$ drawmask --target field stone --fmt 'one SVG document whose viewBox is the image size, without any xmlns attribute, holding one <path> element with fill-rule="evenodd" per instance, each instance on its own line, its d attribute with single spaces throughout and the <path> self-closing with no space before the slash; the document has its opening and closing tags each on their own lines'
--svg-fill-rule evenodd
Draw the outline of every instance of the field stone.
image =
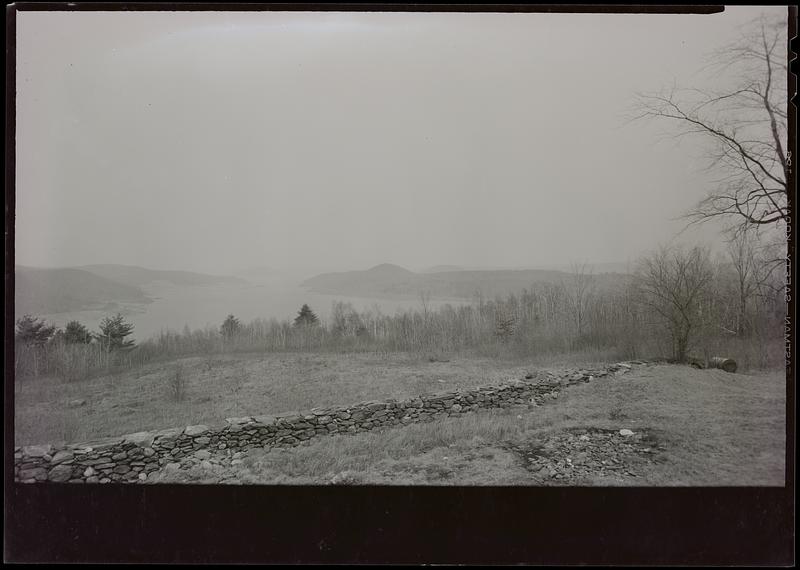
<svg viewBox="0 0 800 570">
<path fill-rule="evenodd" d="M 84 470 L 83 475 L 88 478 L 93 476 L 98 472 L 90 466 Z"/>
<path fill-rule="evenodd" d="M 72 475 L 72 467 L 65 465 L 57 465 L 51 469 L 48 476 L 48 480 L 52 482 L 60 483 L 68 481 Z"/>
<path fill-rule="evenodd" d="M 19 474 L 19 478 L 23 480 L 31 480 L 38 481 L 47 479 L 47 470 L 42 467 L 35 467 L 37 468 L 26 469 L 22 469 Z"/>
<path fill-rule="evenodd" d="M 132 443 L 140 447 L 148 448 L 152 445 L 156 435 L 151 432 L 142 431 L 144 432 L 138 432 L 131 434 L 125 436 L 124 441 L 126 443 Z"/>
<path fill-rule="evenodd" d="M 184 428 L 170 428 L 168 429 L 160 430 L 154 433 L 155 438 L 160 443 L 175 441 L 179 437 L 184 433 Z"/>
<path fill-rule="evenodd" d="M 259 415 L 252 418 L 256 423 L 268 426 L 270 426 L 275 423 L 276 417 L 273 415 Z"/>
<path fill-rule="evenodd" d="M 211 457 L 211 453 L 205 450 L 201 450 L 196 452 L 195 452 L 194 456 L 198 459 L 203 460 L 205 460 Z"/>
<path fill-rule="evenodd" d="M 63 450 L 56 453 L 51 460 L 51 463 L 55 465 L 65 462 L 74 458 L 74 453 L 69 450 Z"/>
<path fill-rule="evenodd" d="M 98 452 L 111 451 L 121 443 L 120 439 L 116 437 L 107 438 L 86 443 L 84 448 L 91 451 Z"/>
<path fill-rule="evenodd" d="M 48 444 L 49 445 L 39 445 L 27 446 L 23 447 L 23 455 L 29 457 L 43 457 L 50 454 L 52 450 L 52 446 Z"/>
<path fill-rule="evenodd" d="M 634 435 L 634 432 L 628 429 L 621 429 L 619 432 L 620 435 L 628 437 Z"/>
</svg>

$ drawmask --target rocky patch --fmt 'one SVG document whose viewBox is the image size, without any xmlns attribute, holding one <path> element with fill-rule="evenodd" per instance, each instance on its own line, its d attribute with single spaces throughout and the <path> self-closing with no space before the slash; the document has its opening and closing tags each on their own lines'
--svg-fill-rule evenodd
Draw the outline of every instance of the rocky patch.
<svg viewBox="0 0 800 570">
<path fill-rule="evenodd" d="M 643 470 L 656 461 L 666 446 L 658 441 L 651 430 L 608 430 L 593 428 L 574 428 L 542 439 L 507 443 L 505 448 L 516 456 L 520 464 L 538 480 L 545 484 L 580 485 L 582 481 L 597 477 L 611 477 L 616 479 L 641 478 Z"/>
</svg>

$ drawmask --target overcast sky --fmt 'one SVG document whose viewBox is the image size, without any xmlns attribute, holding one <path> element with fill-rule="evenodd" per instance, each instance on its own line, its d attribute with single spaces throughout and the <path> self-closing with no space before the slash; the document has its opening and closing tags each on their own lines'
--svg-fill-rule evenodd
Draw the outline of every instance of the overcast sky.
<svg viewBox="0 0 800 570">
<path fill-rule="evenodd" d="M 414 269 L 437 264 L 516 267 L 567 263 L 627 261 L 673 237 L 685 223 L 676 219 L 709 190 L 695 146 L 658 139 L 664 125 L 625 122 L 634 94 L 673 84 L 714 86 L 702 69 L 704 55 L 734 38 L 737 27 L 760 14 L 763 8 L 731 7 L 716 15 L 655 15 L 156 12 L 18 12 L 17 17 L 17 161 L 16 262 L 23 265 L 50 266 L 113 263 L 224 273 L 254 266 L 359 269 L 389 261 Z M 690 233 L 691 238 L 712 244 L 717 227 Z"/>
</svg>

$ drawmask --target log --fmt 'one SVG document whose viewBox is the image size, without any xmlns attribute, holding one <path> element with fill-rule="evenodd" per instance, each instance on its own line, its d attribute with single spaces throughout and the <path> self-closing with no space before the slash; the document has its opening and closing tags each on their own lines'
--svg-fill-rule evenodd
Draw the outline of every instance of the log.
<svg viewBox="0 0 800 570">
<path fill-rule="evenodd" d="M 729 373 L 735 373 L 737 369 L 737 364 L 733 359 L 714 356 L 709 361 L 709 368 L 716 368 L 721 369 Z"/>
</svg>

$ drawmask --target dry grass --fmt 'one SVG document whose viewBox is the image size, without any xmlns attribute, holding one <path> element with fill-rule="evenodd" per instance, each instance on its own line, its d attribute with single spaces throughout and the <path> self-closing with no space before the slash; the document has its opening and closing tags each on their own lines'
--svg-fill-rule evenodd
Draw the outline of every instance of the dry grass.
<svg viewBox="0 0 800 570">
<path fill-rule="evenodd" d="M 161 476 L 160 481 L 180 482 L 282 484 L 327 484 L 331 482 L 374 484 L 538 485 L 548 483 L 522 467 L 503 445 L 508 442 L 537 442 L 572 427 L 647 430 L 666 446 L 657 461 L 641 468 L 636 479 L 600 474 L 581 480 L 578 485 L 779 486 L 784 484 L 785 456 L 785 377 L 777 372 L 755 375 L 728 374 L 717 370 L 695 370 L 687 367 L 661 366 L 641 369 L 617 379 L 601 379 L 565 390 L 557 401 L 530 411 L 483 412 L 446 420 L 348 436 L 329 437 L 295 449 L 249 452 L 244 463 L 231 469 L 195 469 Z"/>
<path fill-rule="evenodd" d="M 353 404 L 359 401 L 406 397 L 520 378 L 527 370 L 546 365 L 555 366 L 603 360 L 604 354 L 591 352 L 572 356 L 544 357 L 519 360 L 448 357 L 448 362 L 431 362 L 427 356 L 402 354 L 319 354 L 297 353 L 226 355 L 194 357 L 147 365 L 137 370 L 70 383 L 56 378 L 40 378 L 17 382 L 15 386 L 15 441 L 17 445 L 80 441 L 141 431 L 204 423 L 212 425 L 222 423 L 226 417 L 267 414 L 309 409 L 316 406 Z M 68 407 L 68 402 L 77 399 L 86 400 L 85 405 L 75 409 Z M 65 431 L 64 424 L 72 421 L 71 430 Z M 70 420 L 77 412 L 80 416 L 79 422 Z"/>
</svg>

